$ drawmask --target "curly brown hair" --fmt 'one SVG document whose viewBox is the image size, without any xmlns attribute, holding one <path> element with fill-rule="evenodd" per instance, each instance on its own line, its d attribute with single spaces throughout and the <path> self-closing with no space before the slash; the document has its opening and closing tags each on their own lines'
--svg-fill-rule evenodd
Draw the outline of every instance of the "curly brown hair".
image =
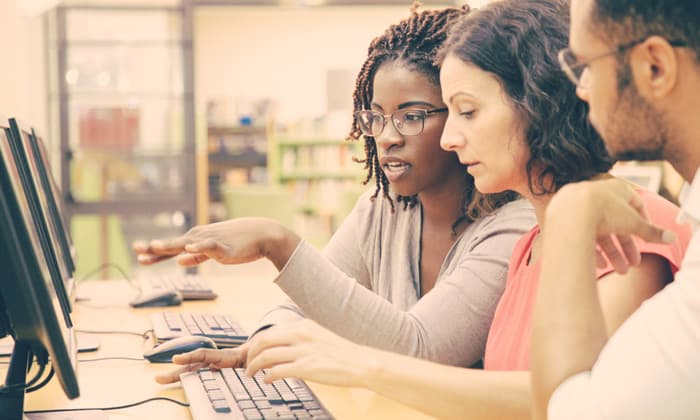
<svg viewBox="0 0 700 420">
<path fill-rule="evenodd" d="M 373 95 L 373 79 L 378 69 L 385 63 L 400 61 L 411 69 L 419 72 L 427 77 L 429 81 L 439 87 L 439 68 L 436 62 L 437 53 L 447 37 L 450 27 L 471 11 L 467 4 L 459 8 L 452 7 L 435 10 L 418 11 L 420 3 L 414 1 L 409 17 L 389 27 L 382 35 L 375 38 L 370 44 L 367 57 L 357 77 L 353 95 L 354 111 L 370 109 Z M 471 222 L 516 198 L 516 194 L 511 192 L 489 195 L 480 194 L 475 188 L 473 178 L 464 170 L 467 186 L 464 194 L 463 214 L 454 222 L 454 227 L 464 220 Z M 375 140 L 373 136 L 363 136 L 358 122 L 355 118 L 347 140 L 357 140 L 364 137 L 365 159 L 354 159 L 363 164 L 368 173 L 362 184 L 368 184 L 374 177 L 377 189 L 371 199 L 375 200 L 381 190 L 394 211 L 394 203 L 389 193 L 389 182 L 380 167 Z M 418 201 L 417 196 L 399 196 L 396 201 L 403 204 L 403 208 L 414 207 Z"/>
</svg>

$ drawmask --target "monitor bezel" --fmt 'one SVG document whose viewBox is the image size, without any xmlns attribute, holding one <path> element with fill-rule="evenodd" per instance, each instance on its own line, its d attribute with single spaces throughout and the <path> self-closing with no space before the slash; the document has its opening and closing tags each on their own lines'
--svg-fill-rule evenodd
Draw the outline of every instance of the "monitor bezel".
<svg viewBox="0 0 700 420">
<path fill-rule="evenodd" d="M 53 176 L 45 145 L 40 137 L 38 137 L 35 130 L 31 128 L 28 134 L 29 145 L 24 145 L 31 148 L 31 158 L 33 158 L 35 167 L 38 173 L 40 185 L 46 198 L 49 220 L 56 236 L 57 242 L 59 246 L 60 254 L 68 275 L 64 282 L 69 299 L 74 293 L 74 275 L 76 267 L 73 257 L 72 246 L 72 241 L 66 223 L 60 203 L 61 197 L 60 191 Z"/>
</svg>

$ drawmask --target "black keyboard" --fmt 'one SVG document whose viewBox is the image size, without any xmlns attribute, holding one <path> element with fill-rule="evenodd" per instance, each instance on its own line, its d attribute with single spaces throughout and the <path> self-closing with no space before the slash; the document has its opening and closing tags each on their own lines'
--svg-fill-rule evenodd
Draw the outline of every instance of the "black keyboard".
<svg viewBox="0 0 700 420">
<path fill-rule="evenodd" d="M 145 289 L 158 289 L 177 290 L 182 296 L 184 300 L 213 300 L 219 296 L 196 274 L 188 274 L 180 272 L 171 272 L 169 273 L 150 273 L 146 279 Z"/>
<path fill-rule="evenodd" d="M 229 317 L 225 315 L 208 313 L 167 312 L 156 313 L 151 316 L 151 322 L 154 330 L 154 334 L 158 342 L 162 342 L 177 337 L 189 335 L 199 335 L 208 337 L 215 341 L 218 347 L 222 348 L 229 347 L 235 347 L 247 341 L 248 336 L 243 328 Z"/>
<path fill-rule="evenodd" d="M 271 419 L 282 420 L 329 420 L 334 418 L 322 405 L 313 393 L 303 381 L 291 378 L 276 381 L 271 384 L 264 384 L 262 372 L 258 372 L 255 377 L 246 376 L 243 368 L 217 370 L 202 369 L 196 372 L 185 373 L 180 376 L 181 382 L 190 405 L 190 410 L 194 420 L 227 419 L 238 419 L 261 420 Z"/>
</svg>

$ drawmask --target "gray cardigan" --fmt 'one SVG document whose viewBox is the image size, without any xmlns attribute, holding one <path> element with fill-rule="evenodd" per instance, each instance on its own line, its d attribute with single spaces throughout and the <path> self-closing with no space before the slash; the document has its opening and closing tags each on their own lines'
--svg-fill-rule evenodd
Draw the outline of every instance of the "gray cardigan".
<svg viewBox="0 0 700 420">
<path fill-rule="evenodd" d="M 533 209 L 525 200 L 510 203 L 469 225 L 453 245 L 446 256 L 434 288 L 420 299 L 420 247 L 422 215 L 420 204 L 406 211 L 399 205 L 393 214 L 387 200 L 380 197 L 371 202 L 370 191 L 361 196 L 353 210 L 321 253 L 304 241 L 300 243 L 275 281 L 293 301 L 275 308 L 264 317 L 263 324 L 284 322 L 306 316 L 338 334 L 358 343 L 456 366 L 470 366 L 482 358 L 488 332 L 495 308 L 504 288 L 510 255 L 517 240 L 536 223 Z"/>
</svg>

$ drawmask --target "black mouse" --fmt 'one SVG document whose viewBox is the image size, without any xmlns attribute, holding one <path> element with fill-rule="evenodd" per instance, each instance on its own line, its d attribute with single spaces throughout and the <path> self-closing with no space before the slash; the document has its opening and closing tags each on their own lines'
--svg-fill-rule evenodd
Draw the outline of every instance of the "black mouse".
<svg viewBox="0 0 700 420">
<path fill-rule="evenodd" d="M 139 307 L 152 307 L 175 306 L 182 304 L 182 296 L 178 291 L 163 289 L 155 289 L 152 291 L 142 293 L 131 301 L 129 305 L 136 308 Z"/>
<path fill-rule="evenodd" d="M 173 355 L 189 352 L 199 348 L 206 348 L 217 349 L 217 346 L 213 340 L 208 337 L 202 336 L 193 335 L 174 338 L 156 346 L 150 350 L 144 353 L 144 358 L 153 363 L 170 363 Z"/>
</svg>

